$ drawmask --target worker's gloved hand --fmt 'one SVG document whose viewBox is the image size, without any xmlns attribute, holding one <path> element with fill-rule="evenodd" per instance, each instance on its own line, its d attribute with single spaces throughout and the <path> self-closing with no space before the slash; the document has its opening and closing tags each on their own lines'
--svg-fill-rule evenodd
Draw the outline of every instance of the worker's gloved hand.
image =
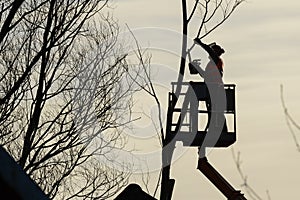
<svg viewBox="0 0 300 200">
<path fill-rule="evenodd" d="M 216 45 L 216 42 L 214 42 L 208 45 L 208 46 L 212 48 L 212 47 Z"/>
<path fill-rule="evenodd" d="M 198 44 L 202 43 L 200 39 L 199 38 L 195 38 L 194 41 L 194 42 Z"/>
</svg>

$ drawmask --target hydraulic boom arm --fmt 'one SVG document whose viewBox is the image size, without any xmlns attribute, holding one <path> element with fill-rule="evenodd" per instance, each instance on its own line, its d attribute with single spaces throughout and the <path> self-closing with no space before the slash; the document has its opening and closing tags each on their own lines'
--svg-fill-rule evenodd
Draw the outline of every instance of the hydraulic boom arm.
<svg viewBox="0 0 300 200">
<path fill-rule="evenodd" d="M 218 173 L 216 169 L 210 164 L 209 163 L 206 157 L 202 158 L 200 158 L 198 162 L 198 166 L 197 168 L 214 184 L 228 199 L 229 200 L 247 200 L 244 196 L 240 191 L 236 190 L 224 179 L 220 173 Z"/>
</svg>

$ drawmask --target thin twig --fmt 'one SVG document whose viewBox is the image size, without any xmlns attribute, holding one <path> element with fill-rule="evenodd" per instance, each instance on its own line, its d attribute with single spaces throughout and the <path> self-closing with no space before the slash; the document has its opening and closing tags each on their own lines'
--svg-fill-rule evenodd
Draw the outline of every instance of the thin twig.
<svg viewBox="0 0 300 200">
<path fill-rule="evenodd" d="M 196 10 L 197 6 L 199 2 L 199 0 L 196 0 L 196 1 L 193 8 L 191 13 L 187 20 L 187 23 L 189 23 L 189 22 L 192 18 Z"/>
<path fill-rule="evenodd" d="M 300 126 L 297 124 L 293 118 L 289 113 L 286 104 L 285 106 L 285 102 L 283 94 L 283 85 L 280 85 L 280 94 L 282 106 L 284 110 L 285 117 L 286 123 L 289 129 L 290 133 L 291 133 L 296 146 L 298 152 L 300 152 L 300 145 L 297 137 L 293 129 L 292 125 L 295 125 L 293 126 L 297 128 L 296 129 L 300 130 Z"/>
<path fill-rule="evenodd" d="M 146 77 L 146 82 L 148 87 L 149 85 L 149 89 L 145 89 L 144 87 L 141 88 L 145 91 L 151 96 L 154 98 L 156 103 L 158 107 L 158 116 L 160 129 L 160 133 L 159 137 L 162 145 L 165 139 L 164 136 L 164 131 L 162 121 L 163 121 L 162 118 L 161 104 L 159 100 L 154 87 L 151 79 L 150 74 L 146 69 L 146 65 L 144 61 L 143 56 L 141 53 L 141 47 L 140 47 L 138 42 L 132 31 L 130 29 L 128 25 L 126 23 L 126 25 L 132 36 L 135 41 L 136 45 L 138 49 L 137 50 L 138 57 L 144 70 Z"/>
<path fill-rule="evenodd" d="M 242 170 L 242 167 L 241 169 L 242 162 L 240 156 L 240 152 L 237 153 L 237 156 L 233 148 L 231 149 L 232 153 L 232 156 L 234 160 L 236 166 L 239 174 L 243 182 L 242 185 L 242 187 L 244 187 L 249 197 L 254 200 L 263 200 L 263 198 L 261 198 L 253 188 L 249 185 L 247 181 L 247 177 Z M 267 191 L 268 199 L 271 200 L 268 190 Z"/>
</svg>

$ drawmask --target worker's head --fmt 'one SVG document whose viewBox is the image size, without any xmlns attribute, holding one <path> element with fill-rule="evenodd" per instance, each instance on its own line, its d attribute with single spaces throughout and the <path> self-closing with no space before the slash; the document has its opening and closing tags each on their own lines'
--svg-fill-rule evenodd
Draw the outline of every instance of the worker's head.
<svg viewBox="0 0 300 200">
<path fill-rule="evenodd" d="M 210 46 L 218 56 L 221 56 L 224 52 L 225 54 L 225 50 L 221 47 L 215 43 L 211 44 Z"/>
</svg>

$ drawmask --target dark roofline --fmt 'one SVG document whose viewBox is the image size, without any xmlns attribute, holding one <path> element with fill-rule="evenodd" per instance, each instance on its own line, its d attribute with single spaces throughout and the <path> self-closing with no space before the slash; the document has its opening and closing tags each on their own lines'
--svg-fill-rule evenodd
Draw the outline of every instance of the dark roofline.
<svg viewBox="0 0 300 200">
<path fill-rule="evenodd" d="M 44 193 L 41 189 L 23 170 L 15 161 L 5 150 L 1 145 L 0 147 L 0 185 L 3 186 L 1 190 L 1 195 L 5 195 L 7 197 L 12 197 L 12 194 L 16 199 L 29 200 L 50 200 Z"/>
</svg>

